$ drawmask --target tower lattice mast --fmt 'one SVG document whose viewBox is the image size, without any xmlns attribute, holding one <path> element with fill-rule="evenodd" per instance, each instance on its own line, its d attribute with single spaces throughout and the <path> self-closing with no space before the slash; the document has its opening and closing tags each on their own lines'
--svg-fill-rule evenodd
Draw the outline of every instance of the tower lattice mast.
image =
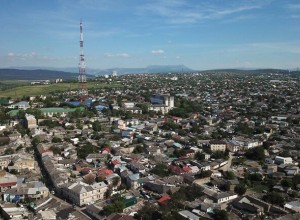
<svg viewBox="0 0 300 220">
<path fill-rule="evenodd" d="M 81 20 L 80 23 L 80 50 L 79 67 L 79 74 L 78 78 L 79 84 L 79 93 L 80 101 L 83 102 L 84 102 L 88 94 L 87 87 L 86 73 L 85 69 L 86 67 L 84 54 L 83 47 L 83 24 Z"/>
</svg>

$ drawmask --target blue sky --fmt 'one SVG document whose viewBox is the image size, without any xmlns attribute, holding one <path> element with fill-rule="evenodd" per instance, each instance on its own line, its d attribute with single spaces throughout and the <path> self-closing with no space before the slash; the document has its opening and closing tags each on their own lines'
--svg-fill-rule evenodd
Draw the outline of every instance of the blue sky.
<svg viewBox="0 0 300 220">
<path fill-rule="evenodd" d="M 86 59 L 87 67 L 101 69 L 119 67 L 145 67 L 149 65 L 176 65 L 183 64 L 191 68 L 200 70 L 222 68 L 295 68 L 300 66 L 300 0 L 147 0 L 1 0 L 0 17 L 2 24 L 0 38 L 0 67 L 22 67 L 27 66 L 50 67 L 77 67 L 80 53 L 79 42 L 79 23 L 82 18 L 84 25 L 84 51 Z"/>
</svg>

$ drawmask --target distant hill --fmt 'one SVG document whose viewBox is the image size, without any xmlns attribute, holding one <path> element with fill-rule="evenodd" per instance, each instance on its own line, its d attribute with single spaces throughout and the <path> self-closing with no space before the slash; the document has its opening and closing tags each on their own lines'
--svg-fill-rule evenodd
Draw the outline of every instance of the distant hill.
<svg viewBox="0 0 300 220">
<path fill-rule="evenodd" d="M 114 71 L 117 71 L 118 74 L 125 74 L 144 73 L 176 73 L 185 71 L 186 72 L 193 71 L 193 70 L 183 65 L 152 65 L 144 68 L 116 68 L 104 69 L 96 71 L 94 71 L 94 74 L 99 75 L 107 74 L 111 74 L 113 70 Z"/>
<path fill-rule="evenodd" d="M 145 73 L 167 73 L 172 72 L 170 73 L 175 73 L 183 71 L 188 72 L 193 71 L 193 70 L 183 65 L 151 65 L 146 67 L 140 68 L 123 68 L 119 67 L 113 68 L 104 69 L 86 68 L 86 73 L 90 74 L 91 75 L 103 75 L 108 74 L 108 75 L 112 74 L 113 71 L 118 71 L 116 72 L 120 75 L 124 74 Z M 33 70 L 40 69 L 55 71 L 65 72 L 72 73 L 76 73 L 78 72 L 78 68 L 65 68 L 45 67 L 18 67 L 13 69 Z"/>
<path fill-rule="evenodd" d="M 60 78 L 66 80 L 77 80 L 78 74 L 79 73 L 74 73 L 61 71 L 49 70 L 37 69 L 33 70 L 13 69 L 0 69 L 0 79 L 3 80 L 52 80 Z M 87 78 L 94 78 L 94 76 L 92 75 L 87 75 Z"/>
<path fill-rule="evenodd" d="M 213 72 L 223 72 L 240 73 L 251 73 L 255 74 L 272 73 L 288 73 L 289 71 L 290 70 L 276 69 L 214 69 L 216 70 L 211 70 L 199 71 L 202 72 L 208 72 L 206 73 Z"/>
</svg>

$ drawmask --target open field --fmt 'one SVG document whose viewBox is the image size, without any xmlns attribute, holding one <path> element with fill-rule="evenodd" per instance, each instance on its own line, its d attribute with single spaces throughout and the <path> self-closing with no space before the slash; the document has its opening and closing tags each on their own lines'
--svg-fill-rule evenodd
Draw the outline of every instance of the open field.
<svg viewBox="0 0 300 220">
<path fill-rule="evenodd" d="M 0 83 L 0 91 L 11 89 L 14 89 L 12 88 L 28 85 L 30 85 L 30 81 L 24 80 L 1 80 Z"/>
<path fill-rule="evenodd" d="M 0 91 L 0 97 L 4 97 L 19 98 L 25 96 L 30 96 L 45 95 L 49 94 L 53 92 L 61 92 L 71 90 L 75 90 L 79 87 L 78 83 L 57 83 L 59 84 L 39 85 L 20 86 L 18 87 L 9 89 L 2 91 Z M 115 88 L 122 87 L 122 85 L 120 84 L 109 84 L 94 82 L 88 82 L 87 86 L 89 90 L 90 89 L 94 89 L 99 88 L 99 89 L 106 88 Z"/>
</svg>

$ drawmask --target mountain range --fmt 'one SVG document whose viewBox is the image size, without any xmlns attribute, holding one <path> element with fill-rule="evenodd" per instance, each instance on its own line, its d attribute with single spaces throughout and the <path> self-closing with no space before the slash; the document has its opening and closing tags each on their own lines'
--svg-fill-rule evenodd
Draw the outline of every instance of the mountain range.
<svg viewBox="0 0 300 220">
<path fill-rule="evenodd" d="M 126 74 L 143 73 L 165 73 L 196 72 L 205 72 L 209 73 L 218 72 L 226 72 L 249 73 L 262 73 L 283 73 L 288 72 L 288 70 L 276 69 L 223 69 L 209 70 L 201 71 L 193 70 L 183 65 L 153 65 L 143 68 L 121 68 L 99 69 L 86 69 L 87 74 L 86 75 L 89 80 L 99 75 L 111 75 L 113 71 L 117 71 L 118 75 Z M 25 67 L 20 67 L 18 68 L 12 68 L 0 69 L 0 79 L 3 80 L 53 80 L 59 78 L 66 80 L 77 80 L 78 76 L 78 68 L 59 68 Z"/>
</svg>

